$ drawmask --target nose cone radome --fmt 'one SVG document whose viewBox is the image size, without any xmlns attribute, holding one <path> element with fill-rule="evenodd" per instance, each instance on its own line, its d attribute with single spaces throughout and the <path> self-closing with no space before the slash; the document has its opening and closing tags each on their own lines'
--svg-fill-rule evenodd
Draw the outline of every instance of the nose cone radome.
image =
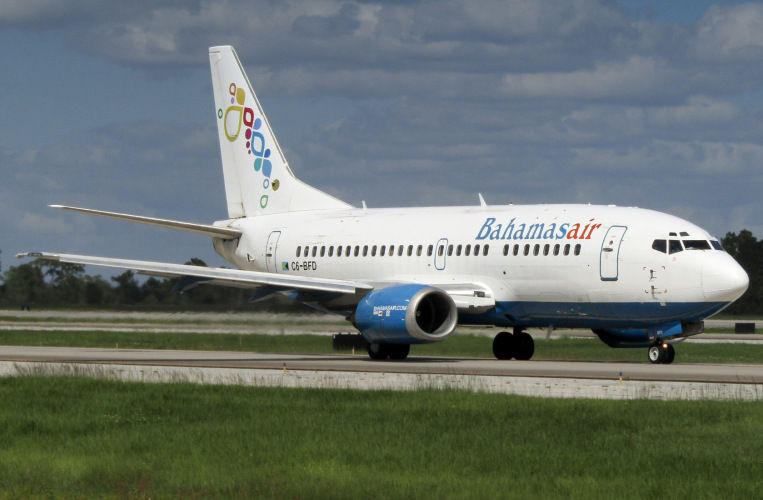
<svg viewBox="0 0 763 500">
<path fill-rule="evenodd" d="M 712 258 L 709 258 L 704 261 L 702 273 L 702 284 L 704 295 L 706 300 L 712 302 L 732 302 L 742 296 L 747 289 L 749 284 L 749 277 L 742 267 L 728 254 L 717 252 L 719 253 L 713 253 Z"/>
</svg>

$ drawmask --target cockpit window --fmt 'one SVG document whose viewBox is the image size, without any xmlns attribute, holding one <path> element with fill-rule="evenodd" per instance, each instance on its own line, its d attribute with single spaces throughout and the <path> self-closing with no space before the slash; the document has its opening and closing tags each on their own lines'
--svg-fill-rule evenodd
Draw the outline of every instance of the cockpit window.
<svg viewBox="0 0 763 500">
<path fill-rule="evenodd" d="M 664 239 L 657 239 L 653 241 L 652 247 L 653 249 L 663 253 L 667 253 L 667 241 Z"/>
<path fill-rule="evenodd" d="M 669 254 L 672 254 L 680 252 L 683 250 L 680 240 L 675 240 L 671 239 L 670 241 L 669 239 Z"/>
<path fill-rule="evenodd" d="M 721 243 L 717 240 L 711 240 L 711 242 L 710 242 L 713 248 L 717 250 L 724 250 L 724 249 Z"/>
<path fill-rule="evenodd" d="M 683 243 L 686 250 L 710 250 L 711 248 L 710 244 L 705 240 L 683 240 Z"/>
</svg>

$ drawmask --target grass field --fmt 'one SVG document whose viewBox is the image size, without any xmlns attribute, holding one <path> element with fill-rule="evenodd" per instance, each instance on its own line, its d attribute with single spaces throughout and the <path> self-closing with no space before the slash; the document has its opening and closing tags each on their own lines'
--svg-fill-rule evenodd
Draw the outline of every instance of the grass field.
<svg viewBox="0 0 763 500">
<path fill-rule="evenodd" d="M 426 390 L 407 392 L 277 389 L 117 382 L 69 377 L 29 377 L 0 379 L 0 498 L 553 498 L 758 498 L 763 487 L 763 447 L 763 402 L 602 401 L 536 399 L 455 391 Z"/>
<path fill-rule="evenodd" d="M 333 353 L 330 336 L 301 335 L 221 334 L 159 332 L 62 331 L 8 330 L 0 332 L 0 345 L 65 346 L 110 348 L 118 344 L 120 348 L 149 349 L 223 350 L 228 351 L 295 353 Z M 646 349 L 612 349 L 596 339 L 560 338 L 546 341 L 542 339 L 536 340 L 536 350 L 533 359 L 566 360 L 636 361 L 646 361 Z M 684 343 L 676 346 L 676 362 L 729 363 L 763 364 L 763 344 L 698 344 Z M 443 342 L 427 345 L 413 345 L 410 356 L 425 356 L 492 357 L 492 338 L 478 335 L 457 335 Z M 364 351 L 357 352 L 364 355 Z"/>
</svg>

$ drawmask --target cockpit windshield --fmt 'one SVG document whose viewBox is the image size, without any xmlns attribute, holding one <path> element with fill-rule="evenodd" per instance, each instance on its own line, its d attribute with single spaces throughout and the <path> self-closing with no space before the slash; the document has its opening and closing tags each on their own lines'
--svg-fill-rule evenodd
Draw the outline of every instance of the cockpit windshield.
<svg viewBox="0 0 763 500">
<path fill-rule="evenodd" d="M 682 239 L 672 238 L 670 239 L 655 239 L 652 244 L 652 249 L 662 253 L 674 254 L 685 250 L 689 251 L 696 250 L 724 250 L 719 241 L 714 239 L 709 241 L 702 239 Z M 682 232 L 681 236 L 688 236 L 688 233 Z M 671 233 L 670 236 L 677 236 L 676 233 Z"/>
</svg>

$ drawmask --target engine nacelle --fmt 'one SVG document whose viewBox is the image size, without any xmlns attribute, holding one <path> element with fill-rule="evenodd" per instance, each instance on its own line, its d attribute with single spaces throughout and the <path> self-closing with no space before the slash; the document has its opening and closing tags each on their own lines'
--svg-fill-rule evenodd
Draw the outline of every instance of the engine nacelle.
<svg viewBox="0 0 763 500">
<path fill-rule="evenodd" d="M 355 314 L 355 325 L 369 342 L 409 344 L 439 342 L 454 333 L 458 317 L 455 302 L 445 291 L 431 286 L 410 284 L 394 286 L 373 291 L 364 297 L 358 305 Z"/>
<path fill-rule="evenodd" d="M 594 329 L 593 332 L 605 343 L 611 347 L 617 348 L 622 347 L 648 347 L 659 341 L 663 341 L 669 343 L 675 339 L 679 339 L 703 332 L 704 326 L 704 322 L 692 323 L 688 323 L 674 322 L 647 328 L 609 329 Z"/>
</svg>

